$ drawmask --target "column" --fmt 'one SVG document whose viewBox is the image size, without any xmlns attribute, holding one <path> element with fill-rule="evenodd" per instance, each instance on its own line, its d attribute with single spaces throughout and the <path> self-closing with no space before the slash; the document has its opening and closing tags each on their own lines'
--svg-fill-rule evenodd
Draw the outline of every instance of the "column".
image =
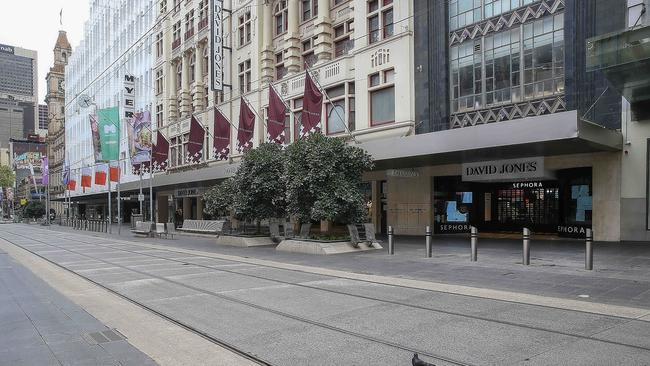
<svg viewBox="0 0 650 366">
<path fill-rule="evenodd" d="M 318 59 L 317 63 L 319 64 L 331 60 L 333 55 L 332 38 L 333 29 L 332 29 L 330 15 L 330 0 L 318 0 L 318 14 L 315 23 L 315 35 L 316 33 L 315 47 L 314 51 Z"/>
<path fill-rule="evenodd" d="M 201 197 L 197 197 L 197 220 L 202 220 L 203 218 L 203 210 L 204 206 Z"/>
<path fill-rule="evenodd" d="M 176 71 L 176 63 L 170 60 L 167 75 L 167 92 L 162 94 L 167 98 L 168 108 L 167 122 L 170 123 L 178 118 L 177 93 L 176 85 L 177 81 L 176 80 L 177 76 Z"/>
<path fill-rule="evenodd" d="M 263 18 L 262 22 L 263 30 L 263 42 L 261 63 L 262 69 L 262 83 L 270 83 L 274 78 L 275 55 L 273 47 L 273 1 L 267 1 L 263 7 Z"/>
<path fill-rule="evenodd" d="M 286 53 L 286 65 L 289 74 L 299 73 L 302 68 L 302 62 L 301 45 L 299 31 L 299 0 L 288 1 L 288 31 L 285 37 Z"/>
<path fill-rule="evenodd" d="M 196 110 L 201 111 L 208 107 L 204 105 L 204 88 L 205 86 L 203 80 L 203 55 L 205 44 L 199 42 L 196 47 L 195 56 L 195 70 L 194 77 L 195 81 L 193 91 L 194 96 L 193 101 Z"/>
<path fill-rule="evenodd" d="M 180 110 L 181 118 L 188 117 L 191 113 L 190 86 L 189 77 L 190 52 L 184 52 L 182 57 L 181 86 L 181 101 Z"/>
</svg>

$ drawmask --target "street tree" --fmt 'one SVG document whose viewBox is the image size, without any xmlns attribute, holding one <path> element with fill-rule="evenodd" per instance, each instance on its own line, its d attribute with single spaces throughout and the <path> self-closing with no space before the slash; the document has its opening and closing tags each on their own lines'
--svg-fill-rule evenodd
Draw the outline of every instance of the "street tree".
<svg viewBox="0 0 650 366">
<path fill-rule="evenodd" d="M 287 156 L 286 167 L 287 207 L 289 214 L 296 216 L 301 222 L 327 220 L 337 223 L 345 224 L 357 222 L 362 222 L 367 219 L 367 208 L 361 185 L 363 172 L 372 169 L 374 165 L 372 159 L 363 149 L 353 146 L 347 145 L 343 139 L 326 137 L 321 134 L 313 134 L 290 145 L 286 151 Z"/>
<path fill-rule="evenodd" d="M 14 185 L 15 179 L 15 175 L 14 173 L 9 166 L 3 166 L 5 165 L 1 166 L 0 167 L 0 187 L 4 188 L 13 187 Z"/>
<path fill-rule="evenodd" d="M 205 204 L 203 211 L 210 216 L 215 217 L 227 216 L 231 214 L 234 207 L 234 197 L 235 191 L 234 180 L 232 177 L 217 184 L 208 190 L 203 196 Z"/>
<path fill-rule="evenodd" d="M 43 202 L 37 201 L 31 201 L 25 206 L 24 211 L 24 216 L 28 218 L 33 218 L 35 219 L 43 217 L 45 214 L 45 205 Z"/>
</svg>

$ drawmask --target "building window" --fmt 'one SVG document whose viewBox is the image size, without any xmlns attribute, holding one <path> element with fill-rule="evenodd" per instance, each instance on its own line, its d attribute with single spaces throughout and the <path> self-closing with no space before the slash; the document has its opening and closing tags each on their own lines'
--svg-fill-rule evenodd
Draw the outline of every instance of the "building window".
<svg viewBox="0 0 650 366">
<path fill-rule="evenodd" d="M 394 76 L 395 73 L 393 69 L 382 71 L 369 76 L 370 111 L 371 126 L 395 122 L 395 99 Z"/>
<path fill-rule="evenodd" d="M 203 57 L 202 70 L 202 74 L 204 77 L 208 75 L 209 71 L 209 54 L 210 52 L 209 47 L 205 47 L 203 50 Z"/>
<path fill-rule="evenodd" d="M 187 133 L 182 135 L 174 137 L 170 139 L 170 157 L 171 155 L 170 164 L 172 166 L 181 166 L 185 164 L 185 157 L 187 152 L 187 148 L 189 133 Z"/>
<path fill-rule="evenodd" d="M 461 28 L 480 21 L 486 19 L 502 14 L 522 6 L 529 4 L 539 0 L 449 0 L 449 26 L 450 30 Z"/>
<path fill-rule="evenodd" d="M 239 64 L 239 85 L 240 93 L 243 94 L 251 91 L 251 60 L 249 59 Z"/>
<path fill-rule="evenodd" d="M 355 128 L 355 104 L 354 91 L 355 93 L 354 83 L 346 83 L 327 89 L 326 92 L 331 102 L 326 105 L 326 131 L 328 135 L 340 134 L 346 132 L 346 130 L 353 131 Z"/>
<path fill-rule="evenodd" d="M 303 56 L 304 64 L 306 64 L 306 66 L 311 68 L 317 61 L 317 57 L 314 52 L 313 44 L 315 39 L 311 39 L 304 41 L 302 44 L 303 51 L 302 56 Z"/>
<path fill-rule="evenodd" d="M 199 3 L 198 7 L 199 11 L 199 30 L 203 29 L 204 28 L 208 25 L 208 16 L 209 12 L 208 10 L 209 0 L 203 0 Z"/>
<path fill-rule="evenodd" d="M 275 27 L 275 36 L 282 34 L 287 31 L 288 27 L 288 15 L 287 0 L 282 0 L 277 3 L 274 9 Z"/>
<path fill-rule="evenodd" d="M 291 100 L 291 116 L 293 119 L 293 125 L 294 129 L 293 140 L 296 141 L 299 139 L 301 131 L 301 126 L 302 126 L 301 122 L 303 105 L 303 97 Z"/>
<path fill-rule="evenodd" d="M 351 37 L 353 30 L 353 19 L 347 22 L 334 27 L 334 41 L 335 57 L 340 57 L 349 53 L 353 49 L 354 45 L 354 41 Z"/>
<path fill-rule="evenodd" d="M 394 34 L 393 4 L 393 0 L 372 0 L 368 2 L 368 13 L 367 17 L 368 27 L 369 43 L 371 44 L 390 37 Z"/>
<path fill-rule="evenodd" d="M 162 104 L 158 104 L 156 107 L 156 122 L 159 129 L 163 127 L 161 126 L 164 126 L 163 113 L 163 106 Z"/>
<path fill-rule="evenodd" d="M 194 10 L 190 10 L 185 16 L 185 28 L 186 32 L 185 35 L 185 39 L 188 39 L 194 35 Z"/>
<path fill-rule="evenodd" d="M 239 16 L 238 21 L 239 47 L 251 43 L 251 28 L 252 24 L 251 19 L 251 13 L 252 12 L 248 11 L 243 14 Z"/>
<path fill-rule="evenodd" d="M 276 80 L 280 80 L 285 77 L 288 72 L 287 66 L 286 68 L 284 62 L 283 52 L 282 52 L 275 54 L 276 62 L 275 66 L 276 74 Z"/>
<path fill-rule="evenodd" d="M 174 0 L 174 5 L 173 12 L 176 13 L 179 11 L 180 11 L 181 5 L 181 0 Z"/>
<path fill-rule="evenodd" d="M 547 97 L 564 93 L 564 48 L 563 31 L 564 15 L 560 13 L 530 22 L 518 27 L 491 35 L 482 39 L 468 41 L 450 48 L 450 96 L 452 113 L 464 112 L 502 104 L 515 103 Z"/>
<path fill-rule="evenodd" d="M 161 14 L 165 14 L 167 11 L 167 0 L 161 0 L 159 3 L 159 13 Z"/>
<path fill-rule="evenodd" d="M 162 69 L 156 71 L 156 75 L 155 88 L 156 95 L 159 95 L 163 93 L 163 73 Z"/>
<path fill-rule="evenodd" d="M 182 85 L 182 63 L 180 62 L 178 62 L 176 68 L 176 89 L 179 90 L 181 89 Z"/>
<path fill-rule="evenodd" d="M 314 17 L 318 14 L 318 0 L 301 0 L 302 10 L 302 21 L 306 21 L 309 20 Z"/>
<path fill-rule="evenodd" d="M 204 89 L 204 109 L 207 109 L 209 105 L 210 95 L 210 91 L 209 87 L 205 86 Z"/>
<path fill-rule="evenodd" d="M 172 49 L 175 49 L 180 46 L 181 40 L 181 24 L 180 20 L 174 24 L 172 28 Z"/>
<path fill-rule="evenodd" d="M 196 52 L 193 52 L 191 56 L 190 57 L 189 78 L 190 82 L 191 83 L 195 82 L 196 60 Z"/>
<path fill-rule="evenodd" d="M 156 57 L 161 57 L 163 54 L 163 34 L 164 33 L 160 32 L 156 35 Z"/>
</svg>

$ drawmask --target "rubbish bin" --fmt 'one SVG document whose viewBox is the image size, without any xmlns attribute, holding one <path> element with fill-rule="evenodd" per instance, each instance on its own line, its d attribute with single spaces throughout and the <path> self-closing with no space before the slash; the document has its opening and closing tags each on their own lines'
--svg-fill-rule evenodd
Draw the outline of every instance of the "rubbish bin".
<svg viewBox="0 0 650 366">
<path fill-rule="evenodd" d="M 131 217 L 131 228 L 134 229 L 135 229 L 136 222 L 141 221 L 143 221 L 143 215 L 141 214 L 132 214 Z"/>
</svg>

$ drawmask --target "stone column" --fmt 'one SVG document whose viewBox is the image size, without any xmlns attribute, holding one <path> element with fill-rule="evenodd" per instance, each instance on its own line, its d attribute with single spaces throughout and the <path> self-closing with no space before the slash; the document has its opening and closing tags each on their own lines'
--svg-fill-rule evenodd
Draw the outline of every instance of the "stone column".
<svg viewBox="0 0 650 366">
<path fill-rule="evenodd" d="M 262 73 L 262 83 L 267 84 L 273 81 L 274 77 L 275 55 L 273 47 L 273 38 L 274 33 L 273 26 L 273 1 L 267 1 L 263 7 L 263 18 L 262 22 L 263 32 L 263 42 L 261 63 Z"/>
<path fill-rule="evenodd" d="M 295 0 L 296 1 L 288 1 L 288 31 L 285 37 L 286 57 L 286 66 L 289 74 L 299 73 L 302 68 L 302 56 L 299 29 L 299 24 L 300 20 L 299 15 L 299 1 Z"/>
<path fill-rule="evenodd" d="M 193 102 L 196 110 L 201 111 L 208 107 L 204 105 L 204 88 L 205 86 L 203 82 L 203 55 L 205 44 L 199 42 L 196 47 L 195 54 L 195 69 L 194 78 L 195 80 L 193 92 L 194 95 Z"/>
<path fill-rule="evenodd" d="M 190 53 L 186 52 L 182 56 L 181 87 L 181 106 L 180 104 L 181 118 L 188 117 L 191 113 L 190 87 L 189 78 L 189 73 Z"/>
<path fill-rule="evenodd" d="M 167 83 L 167 92 L 162 95 L 167 98 L 168 108 L 168 124 L 178 118 L 177 94 L 176 83 L 177 76 L 176 71 L 177 64 L 170 60 L 167 74 L 168 72 Z"/>
<path fill-rule="evenodd" d="M 315 47 L 314 51 L 318 59 L 317 63 L 322 63 L 331 60 L 333 55 L 332 36 L 333 31 L 332 29 L 330 15 L 330 0 L 318 0 L 318 15 L 315 21 L 315 35 L 316 33 Z"/>
</svg>

